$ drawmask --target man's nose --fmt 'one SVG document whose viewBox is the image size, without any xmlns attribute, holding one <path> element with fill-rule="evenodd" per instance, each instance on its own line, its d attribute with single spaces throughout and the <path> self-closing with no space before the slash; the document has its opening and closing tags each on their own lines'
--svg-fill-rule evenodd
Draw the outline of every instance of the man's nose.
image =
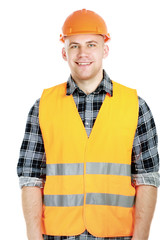
<svg viewBox="0 0 160 240">
<path fill-rule="evenodd" d="M 88 54 L 88 50 L 86 46 L 80 46 L 79 49 L 78 55 L 82 57 L 83 56 L 87 56 Z"/>
</svg>

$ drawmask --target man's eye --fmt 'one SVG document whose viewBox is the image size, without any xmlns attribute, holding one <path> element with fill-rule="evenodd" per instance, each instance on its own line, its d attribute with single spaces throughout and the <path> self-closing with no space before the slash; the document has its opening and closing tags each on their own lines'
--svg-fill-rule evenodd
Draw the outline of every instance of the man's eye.
<svg viewBox="0 0 160 240">
<path fill-rule="evenodd" d="M 91 47 L 95 47 L 95 44 L 90 44 L 87 46 Z"/>
<path fill-rule="evenodd" d="M 74 49 L 78 48 L 78 46 L 76 45 L 71 45 L 71 48 Z"/>
</svg>

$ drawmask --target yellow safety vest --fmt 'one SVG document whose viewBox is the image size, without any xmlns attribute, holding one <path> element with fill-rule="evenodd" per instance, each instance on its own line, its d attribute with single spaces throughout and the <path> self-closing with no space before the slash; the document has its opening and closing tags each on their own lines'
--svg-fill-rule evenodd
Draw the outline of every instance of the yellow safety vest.
<svg viewBox="0 0 160 240">
<path fill-rule="evenodd" d="M 44 91 L 40 100 L 39 113 L 39 118 L 46 154 L 46 182 L 44 188 L 44 206 L 42 220 L 43 224 L 43 233 L 48 235 L 59 236 L 65 236 L 79 235 L 86 229 L 93 235 L 99 237 L 109 237 L 132 236 L 134 224 L 134 211 L 135 189 L 131 184 L 131 163 L 132 147 L 138 119 L 138 99 L 136 91 L 113 82 L 113 96 L 111 97 L 106 94 L 104 101 L 101 107 L 91 132 L 89 139 L 77 109 L 72 95 L 66 96 L 66 82 Z"/>
</svg>

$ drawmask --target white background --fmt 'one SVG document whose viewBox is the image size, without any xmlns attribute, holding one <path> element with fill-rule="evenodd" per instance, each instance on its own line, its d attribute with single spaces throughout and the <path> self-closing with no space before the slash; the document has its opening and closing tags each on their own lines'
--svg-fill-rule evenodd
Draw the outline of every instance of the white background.
<svg viewBox="0 0 160 240">
<path fill-rule="evenodd" d="M 0 158 L 1 174 L 1 195 L 0 200 L 1 212 L 0 216 L 1 220 L 1 239 L 7 239 L 26 240 L 25 227 L 21 206 L 21 192 L 19 188 L 16 172 L 16 167 L 18 159 L 20 146 L 22 141 L 28 112 L 36 99 L 40 97 L 43 89 L 60 83 L 66 81 L 70 73 L 67 63 L 62 60 L 61 53 L 61 49 L 63 45 L 59 40 L 59 36 L 63 22 L 68 15 L 74 11 L 85 8 L 95 11 L 105 19 L 112 39 L 108 44 L 110 49 L 109 57 L 104 61 L 104 67 L 109 75 L 113 80 L 138 90 L 138 95 L 145 99 L 152 111 L 157 127 L 158 134 L 160 135 L 160 117 L 159 110 L 160 98 L 159 89 L 160 73 L 159 69 L 160 57 L 160 13 L 159 0 L 97 0 L 65 1 L 17 0 L 11 1 L 5 0 L 1 0 L 0 5 L 0 106 L 1 114 L 0 121 L 1 160 Z M 150 240 L 160 240 L 160 198 L 159 196 L 150 234 Z"/>
</svg>

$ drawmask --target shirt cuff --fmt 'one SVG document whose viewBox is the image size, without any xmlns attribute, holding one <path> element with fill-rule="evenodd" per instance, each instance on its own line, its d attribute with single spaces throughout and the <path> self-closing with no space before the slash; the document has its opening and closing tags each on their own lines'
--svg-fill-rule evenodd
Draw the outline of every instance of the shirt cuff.
<svg viewBox="0 0 160 240">
<path fill-rule="evenodd" d="M 158 187 L 160 186 L 160 176 L 158 172 L 149 172 L 151 173 L 136 174 L 132 174 L 132 183 L 134 187 L 141 185 L 148 185 Z"/>
<path fill-rule="evenodd" d="M 20 188 L 23 188 L 25 186 L 36 187 L 43 188 L 44 186 L 44 180 L 40 178 L 32 177 L 25 177 L 21 176 L 20 178 L 19 176 L 19 184 Z"/>
</svg>

